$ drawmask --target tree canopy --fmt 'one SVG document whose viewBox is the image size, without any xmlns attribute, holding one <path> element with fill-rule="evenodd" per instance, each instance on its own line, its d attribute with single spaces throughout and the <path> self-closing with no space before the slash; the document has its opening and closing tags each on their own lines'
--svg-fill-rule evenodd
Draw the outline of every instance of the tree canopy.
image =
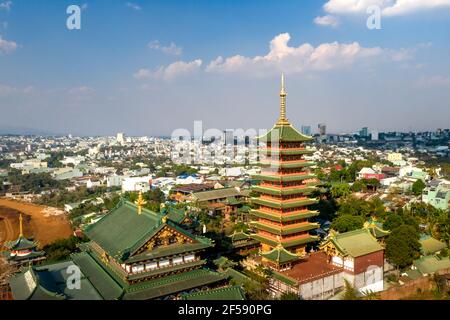
<svg viewBox="0 0 450 320">
<path fill-rule="evenodd" d="M 420 258 L 420 249 L 421 247 L 419 242 L 420 236 L 417 230 L 413 227 L 409 225 L 402 225 L 392 230 L 386 241 L 386 256 L 389 261 L 398 267 L 403 268 L 411 265 L 414 260 Z"/>
</svg>

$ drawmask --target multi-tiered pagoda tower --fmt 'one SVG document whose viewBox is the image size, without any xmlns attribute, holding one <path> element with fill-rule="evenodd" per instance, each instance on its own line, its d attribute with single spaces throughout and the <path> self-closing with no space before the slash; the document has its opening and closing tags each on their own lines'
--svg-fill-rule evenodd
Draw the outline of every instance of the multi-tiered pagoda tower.
<svg viewBox="0 0 450 320">
<path fill-rule="evenodd" d="M 312 137 L 303 135 L 294 128 L 286 117 L 286 93 L 284 85 L 284 76 L 282 76 L 282 83 L 280 95 L 280 118 L 272 129 L 266 134 L 258 138 L 265 146 L 260 148 L 260 155 L 262 166 L 261 174 L 254 177 L 262 182 L 252 190 L 260 193 L 260 197 L 252 198 L 252 202 L 260 207 L 251 211 L 251 215 L 255 218 L 251 223 L 257 232 L 251 236 L 261 242 L 261 254 L 263 262 L 279 270 L 290 268 L 293 262 L 306 254 L 306 245 L 311 242 L 317 241 L 318 237 L 310 235 L 309 231 L 318 228 L 318 224 L 309 222 L 308 218 L 317 216 L 319 212 L 309 210 L 307 206 L 317 203 L 317 199 L 309 197 L 319 181 L 308 169 L 315 163 L 303 159 L 305 154 L 311 154 L 313 150 L 305 146 L 305 142 L 312 140 Z"/>
</svg>

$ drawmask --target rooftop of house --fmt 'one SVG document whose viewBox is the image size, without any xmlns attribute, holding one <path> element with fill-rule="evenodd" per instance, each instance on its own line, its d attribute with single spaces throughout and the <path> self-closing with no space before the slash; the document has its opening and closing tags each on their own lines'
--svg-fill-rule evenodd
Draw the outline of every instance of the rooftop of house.
<svg viewBox="0 0 450 320">
<path fill-rule="evenodd" d="M 226 188 L 211 190 L 207 191 L 197 192 L 193 194 L 194 199 L 200 202 L 205 201 L 209 201 L 213 200 L 226 198 L 230 197 L 241 196 L 241 192 L 237 189 L 233 187 L 231 188 Z"/>
<path fill-rule="evenodd" d="M 285 276 L 299 283 L 304 283 L 318 279 L 322 277 L 341 272 L 342 268 L 333 265 L 328 262 L 327 255 L 323 252 L 317 252 L 310 254 L 307 258 L 303 259 L 294 265 L 290 270 L 283 271 L 276 273 L 282 276 Z"/>
<path fill-rule="evenodd" d="M 368 229 L 360 229 L 352 231 L 335 235 L 331 240 L 338 250 L 344 255 L 348 255 L 354 258 L 362 256 L 383 250 L 383 248 L 372 235 Z"/>
<path fill-rule="evenodd" d="M 426 255 L 435 254 L 448 246 L 445 243 L 438 240 L 428 235 L 426 235 L 421 237 L 420 241 L 419 241 L 421 245 L 421 250 L 422 254 Z"/>
</svg>

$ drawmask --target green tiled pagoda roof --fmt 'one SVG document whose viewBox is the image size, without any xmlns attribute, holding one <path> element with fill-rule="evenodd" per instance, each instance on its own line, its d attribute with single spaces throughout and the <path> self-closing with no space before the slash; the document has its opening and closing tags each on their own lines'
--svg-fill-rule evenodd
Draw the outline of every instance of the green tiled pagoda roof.
<svg viewBox="0 0 450 320">
<path fill-rule="evenodd" d="M 421 248 L 422 253 L 426 255 L 433 254 L 442 250 L 446 248 L 447 246 L 445 243 L 438 240 L 432 237 L 427 237 L 420 240 Z"/>
<path fill-rule="evenodd" d="M 331 239 L 332 242 L 339 251 L 344 255 L 348 255 L 354 258 L 372 253 L 383 250 L 382 246 L 376 240 L 367 229 L 360 229 L 344 233 L 338 234 Z"/>
<path fill-rule="evenodd" d="M 318 241 L 319 238 L 316 236 L 312 236 L 310 235 L 307 237 L 285 241 L 282 242 L 283 247 L 288 248 L 290 247 L 308 243 Z M 253 234 L 250 236 L 256 240 L 263 243 L 268 244 L 274 247 L 278 245 L 278 241 L 270 239 L 257 234 Z"/>
<path fill-rule="evenodd" d="M 184 210 L 171 207 L 168 209 L 167 218 L 176 223 L 180 223 L 186 218 L 186 214 Z"/>
<path fill-rule="evenodd" d="M 96 223 L 89 226 L 85 229 L 85 233 L 89 238 L 95 242 L 112 256 L 121 259 L 125 252 L 129 251 L 134 246 L 144 238 L 148 237 L 150 232 L 155 232 L 162 225 L 161 216 L 149 210 L 143 208 L 140 216 L 137 211 L 137 206 L 129 202 L 124 202 L 114 209 L 108 214 Z"/>
<path fill-rule="evenodd" d="M 90 226 L 85 230 L 85 234 L 93 241 L 113 257 L 120 261 L 126 261 L 154 235 L 166 226 L 168 226 L 173 229 L 189 238 L 194 240 L 199 250 L 213 245 L 209 239 L 202 237 L 194 236 L 170 220 L 163 222 L 161 215 L 143 208 L 141 216 L 137 212 L 137 206 L 129 202 L 124 202 L 96 223 Z M 182 252 L 183 248 L 169 246 L 164 249 L 166 254 L 171 254 L 172 248 L 175 255 Z M 155 257 L 159 252 L 155 251 Z M 163 251 L 161 248 L 159 255 Z"/>
<path fill-rule="evenodd" d="M 273 208 L 282 209 L 287 208 L 291 208 L 310 205 L 318 202 L 318 199 L 312 198 L 314 199 L 306 199 L 293 201 L 293 200 L 286 201 L 286 200 L 281 201 L 273 200 L 258 198 L 251 198 L 252 203 L 267 206 Z"/>
<path fill-rule="evenodd" d="M 255 186 L 251 188 L 255 191 L 266 194 L 275 195 L 283 195 L 302 194 L 307 195 L 312 193 L 316 188 L 315 186 L 304 187 L 292 188 L 279 188 L 264 186 Z"/>
<path fill-rule="evenodd" d="M 307 223 L 303 225 L 295 227 L 289 227 L 291 226 L 281 228 L 277 226 L 271 226 L 267 224 L 262 223 L 258 221 L 252 221 L 251 224 L 253 226 L 257 229 L 267 231 L 274 234 L 281 235 L 287 235 L 304 231 L 307 231 L 319 228 L 319 224 L 315 223 Z"/>
<path fill-rule="evenodd" d="M 258 175 L 254 175 L 253 178 L 257 180 L 278 181 L 288 182 L 293 181 L 297 181 L 315 178 L 317 176 L 313 174 L 298 174 L 284 175 L 264 174 L 260 174 Z"/>
<path fill-rule="evenodd" d="M 227 278 L 219 273 L 203 269 L 197 269 L 195 270 L 189 271 L 179 274 L 156 279 L 131 286 L 127 289 L 124 298 L 126 300 L 139 300 L 154 299 L 181 292 L 207 285 L 223 281 Z"/>
<path fill-rule="evenodd" d="M 31 241 L 22 236 L 19 236 L 19 237 L 17 240 L 5 243 L 4 246 L 10 250 L 21 250 L 34 249 L 36 246 L 37 248 L 37 243 L 33 241 Z"/>
<path fill-rule="evenodd" d="M 279 245 L 275 247 L 275 248 L 268 252 L 261 252 L 260 255 L 266 259 L 267 259 L 277 264 L 282 264 L 295 261 L 299 259 L 299 257 L 285 249 L 283 246 Z"/>
<path fill-rule="evenodd" d="M 425 256 L 419 259 L 414 261 L 413 263 L 417 268 L 423 275 L 430 274 L 432 274 L 440 270 L 446 269 L 450 269 L 450 258 L 448 257 L 441 257 L 443 258 L 433 255 L 429 255 L 431 256 Z"/>
<path fill-rule="evenodd" d="M 232 268 L 228 268 L 222 273 L 225 275 L 229 278 L 235 283 L 242 285 L 243 285 L 250 282 L 255 282 L 254 280 L 242 273 Z"/>
<path fill-rule="evenodd" d="M 71 261 L 67 261 L 54 264 L 37 267 L 31 267 L 14 276 L 10 280 L 10 284 L 14 299 L 19 300 L 102 300 L 101 296 L 88 279 L 81 272 L 81 278 L 80 289 L 70 289 L 67 285 L 68 278 L 71 274 L 67 272 L 68 268 L 76 265 Z"/>
<path fill-rule="evenodd" d="M 299 168 L 310 167 L 315 165 L 315 162 L 299 161 L 281 162 L 276 160 L 274 161 L 261 162 L 260 166 L 265 167 L 284 168 L 290 168 L 288 169 Z"/>
<path fill-rule="evenodd" d="M 148 260 L 156 259 L 168 256 L 179 255 L 186 253 L 191 252 L 202 250 L 210 247 L 213 245 L 209 242 L 203 242 L 190 243 L 178 244 L 174 244 L 166 246 L 157 247 L 149 251 L 133 256 L 125 261 L 128 263 L 131 263 Z"/>
<path fill-rule="evenodd" d="M 120 298 L 123 294 L 123 290 L 121 286 L 104 270 L 102 266 L 97 263 L 87 252 L 81 252 L 83 253 L 73 254 L 72 257 L 73 261 L 78 265 L 83 273 L 94 286 L 100 294 L 104 300 L 116 300 Z"/>
<path fill-rule="evenodd" d="M 272 155 L 276 155 L 280 154 L 285 155 L 298 155 L 311 154 L 315 152 L 316 150 L 312 148 L 296 149 L 285 149 L 265 148 L 260 148 L 259 151 L 261 153 L 269 156 Z"/>
<path fill-rule="evenodd" d="M 183 295 L 182 299 L 185 300 L 225 300 L 229 301 L 240 300 L 245 300 L 245 295 L 243 289 L 239 286 L 230 286 L 228 287 L 224 287 L 205 291 L 201 291 L 194 293 Z"/>
<path fill-rule="evenodd" d="M 221 268 L 224 269 L 230 267 L 236 266 L 238 264 L 235 262 L 230 260 L 224 256 L 222 256 L 214 260 L 213 261 L 213 262 L 216 266 Z"/>
<path fill-rule="evenodd" d="M 238 231 L 238 232 L 235 231 L 234 233 L 229 236 L 229 237 L 233 242 L 235 241 L 239 241 L 246 240 L 250 238 L 250 235 L 242 231 Z"/>
<path fill-rule="evenodd" d="M 290 124 L 276 124 L 273 128 L 264 135 L 257 138 L 259 141 L 267 143 L 268 142 L 282 141 L 287 142 L 303 142 L 310 141 L 314 138 L 302 134 Z"/>
<path fill-rule="evenodd" d="M 251 209 L 250 214 L 254 216 L 263 218 L 278 222 L 285 222 L 297 220 L 302 219 L 306 219 L 311 217 L 315 217 L 319 215 L 319 211 L 310 211 L 302 212 L 295 214 L 288 214 L 290 215 L 285 214 L 269 213 L 259 210 L 252 210 Z"/>
</svg>

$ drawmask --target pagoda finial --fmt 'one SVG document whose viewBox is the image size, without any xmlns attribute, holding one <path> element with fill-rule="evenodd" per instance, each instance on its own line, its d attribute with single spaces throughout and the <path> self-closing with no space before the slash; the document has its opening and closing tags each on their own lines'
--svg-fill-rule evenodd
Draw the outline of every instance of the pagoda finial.
<svg viewBox="0 0 450 320">
<path fill-rule="evenodd" d="M 19 237 L 23 237 L 23 220 L 22 213 L 20 213 L 19 220 Z"/>
<path fill-rule="evenodd" d="M 142 206 L 146 204 L 147 202 L 144 200 L 142 195 L 142 191 L 140 191 L 138 197 L 138 198 L 135 203 L 138 207 L 138 215 L 141 215 L 142 211 Z"/>
<path fill-rule="evenodd" d="M 285 86 L 284 73 L 282 73 L 281 78 L 281 82 L 280 101 L 280 117 L 278 123 L 279 124 L 289 124 L 289 123 L 286 117 L 286 98 L 287 94 L 285 90 Z"/>
</svg>

